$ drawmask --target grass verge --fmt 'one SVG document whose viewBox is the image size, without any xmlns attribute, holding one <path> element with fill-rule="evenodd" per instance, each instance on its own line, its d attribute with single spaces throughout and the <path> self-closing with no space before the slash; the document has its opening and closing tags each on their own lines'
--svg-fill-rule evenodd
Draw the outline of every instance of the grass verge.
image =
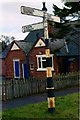
<svg viewBox="0 0 80 120">
<path fill-rule="evenodd" d="M 27 119 L 29 120 L 29 118 L 34 118 L 38 119 L 45 118 L 49 120 L 50 118 L 54 119 L 57 118 L 55 119 L 59 119 L 63 120 L 61 119 L 63 118 L 67 120 L 68 119 L 72 120 L 74 119 L 78 119 L 79 117 L 79 94 L 77 93 L 73 94 L 71 94 L 66 96 L 58 97 L 56 99 L 56 103 L 55 112 L 53 113 L 49 113 L 48 110 L 47 106 L 47 102 L 43 102 L 35 104 L 31 104 L 20 107 L 17 108 L 4 110 L 2 113 L 2 120 L 14 120 Z"/>
</svg>

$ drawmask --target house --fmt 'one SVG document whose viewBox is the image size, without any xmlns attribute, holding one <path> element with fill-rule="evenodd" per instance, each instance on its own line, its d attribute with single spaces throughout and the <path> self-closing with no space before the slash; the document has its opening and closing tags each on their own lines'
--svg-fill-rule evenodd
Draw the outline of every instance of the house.
<svg viewBox="0 0 80 120">
<path fill-rule="evenodd" d="M 2 74 L 0 73 L 3 77 L 8 78 L 23 78 L 28 79 L 29 77 L 31 78 L 35 78 L 42 79 L 46 77 L 46 65 L 45 46 L 44 38 L 42 38 L 43 34 L 43 29 L 39 29 L 41 30 L 35 30 L 30 32 L 27 37 L 23 40 L 18 41 L 14 41 L 3 51 L 0 61 L 2 61 Z M 51 50 L 51 61 L 52 69 L 53 73 L 57 74 L 60 73 L 72 72 L 79 71 L 79 61 L 80 51 L 79 46 L 80 46 L 79 42 L 80 34 L 80 29 L 77 29 L 71 32 L 71 33 L 67 35 L 67 44 L 69 53 L 68 51 L 67 53 L 65 46 L 64 46 L 58 50 L 54 53 L 52 48 Z M 55 48 L 56 45 L 54 41 L 57 41 L 53 39 L 50 39 L 49 42 L 49 46 L 50 44 L 53 45 L 49 47 L 54 48 Z M 58 46 L 58 41 L 57 44 Z"/>
<path fill-rule="evenodd" d="M 64 48 L 63 46 L 63 48 L 58 51 L 60 52 L 57 52 L 56 56 L 57 54 L 57 56 L 60 69 L 60 73 L 64 72 L 64 73 L 68 72 L 72 72 L 79 71 L 80 69 L 80 28 L 76 28 L 78 29 L 74 29 L 70 34 L 69 32 L 68 36 L 66 36 L 68 48 L 68 52 L 69 51 L 67 54 Z"/>
<path fill-rule="evenodd" d="M 14 41 L 3 51 L 2 56 L 0 56 L 1 57 L 3 58 L 1 59 L 0 58 L 0 62 L 2 60 L 2 75 L 4 78 L 27 78 L 29 73 L 28 74 L 27 61 L 27 57 L 26 56 L 24 47 L 22 46 L 19 46 L 17 43 L 17 41 Z M 28 52 L 30 44 L 27 44 L 26 47 L 27 49 L 26 54 Z M 21 42 L 24 43 L 22 45 L 24 44 L 25 46 L 25 42 Z M 23 49 L 21 48 L 22 47 L 23 47 Z"/>
</svg>

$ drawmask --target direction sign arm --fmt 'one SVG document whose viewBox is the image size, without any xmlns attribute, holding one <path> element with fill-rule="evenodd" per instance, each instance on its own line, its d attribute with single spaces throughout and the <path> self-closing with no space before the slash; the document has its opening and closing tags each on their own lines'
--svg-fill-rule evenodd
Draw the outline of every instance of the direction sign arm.
<svg viewBox="0 0 80 120">
<path fill-rule="evenodd" d="M 29 15 L 38 17 L 42 17 L 43 19 L 43 11 L 38 9 L 33 8 L 24 6 L 21 6 L 21 13 L 25 15 Z"/>
<path fill-rule="evenodd" d="M 52 14 L 47 13 L 47 19 L 51 21 L 60 23 L 60 17 L 52 15 Z"/>
<path fill-rule="evenodd" d="M 38 29 L 43 29 L 43 22 L 41 22 L 37 23 L 28 25 L 22 27 L 22 31 L 23 33 L 32 31 Z"/>
<path fill-rule="evenodd" d="M 43 19 L 44 15 L 44 11 L 37 9 L 29 7 L 23 6 L 21 6 L 21 13 L 25 15 L 29 15 L 38 17 L 42 17 Z M 60 17 L 52 15 L 52 14 L 47 13 L 47 20 L 49 20 L 55 22 L 59 22 L 60 24 Z"/>
</svg>

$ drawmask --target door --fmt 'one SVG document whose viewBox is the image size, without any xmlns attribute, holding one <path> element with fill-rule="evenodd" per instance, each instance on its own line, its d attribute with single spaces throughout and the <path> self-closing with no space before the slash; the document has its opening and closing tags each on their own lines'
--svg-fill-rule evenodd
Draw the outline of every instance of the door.
<svg viewBox="0 0 80 120">
<path fill-rule="evenodd" d="M 14 60 L 14 78 L 20 78 L 20 64 L 19 60 Z"/>
<path fill-rule="evenodd" d="M 28 67 L 26 63 L 24 63 L 23 65 L 22 63 L 23 71 L 23 78 L 28 79 L 29 75 L 29 72 Z"/>
</svg>

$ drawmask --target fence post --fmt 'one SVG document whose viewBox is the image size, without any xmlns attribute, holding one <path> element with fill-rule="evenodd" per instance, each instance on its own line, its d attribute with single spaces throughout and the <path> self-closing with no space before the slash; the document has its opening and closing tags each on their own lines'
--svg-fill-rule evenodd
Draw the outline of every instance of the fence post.
<svg viewBox="0 0 80 120">
<path fill-rule="evenodd" d="M 12 78 L 12 96 L 14 99 L 14 82 Z"/>
</svg>

